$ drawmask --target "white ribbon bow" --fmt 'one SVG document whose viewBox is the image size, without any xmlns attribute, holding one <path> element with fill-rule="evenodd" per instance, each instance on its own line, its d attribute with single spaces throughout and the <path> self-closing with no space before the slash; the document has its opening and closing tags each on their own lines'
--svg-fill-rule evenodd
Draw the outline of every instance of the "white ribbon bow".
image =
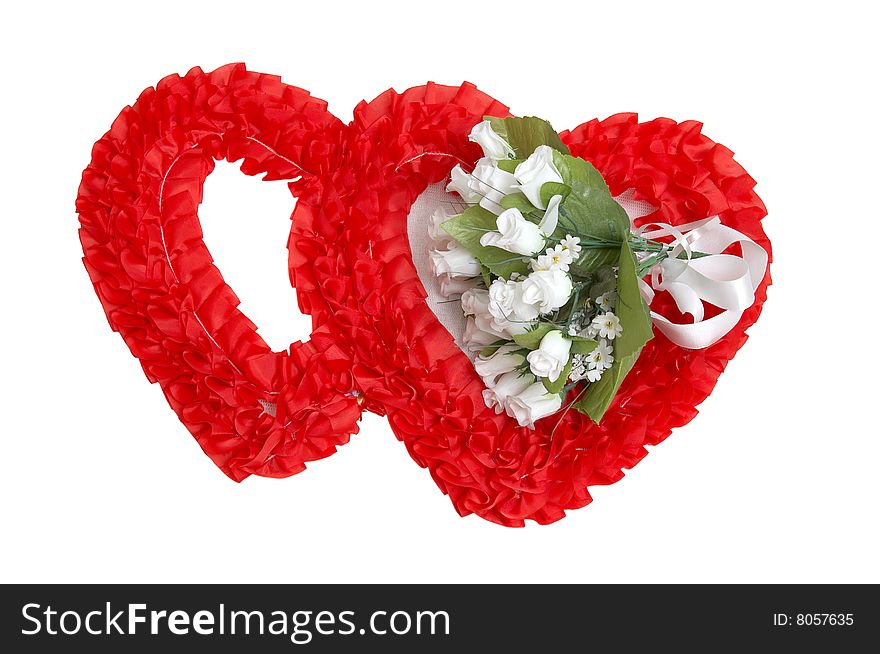
<svg viewBox="0 0 880 654">
<path fill-rule="evenodd" d="M 641 292 L 649 306 L 653 300 L 656 291 L 664 290 L 670 293 L 681 313 L 693 315 L 694 323 L 674 323 L 655 311 L 650 312 L 654 323 L 670 341 L 683 348 L 698 349 L 709 347 L 725 336 L 739 321 L 744 311 L 754 303 L 755 292 L 765 275 L 769 257 L 765 250 L 745 235 L 722 224 L 718 216 L 677 226 L 661 223 L 652 223 L 636 228 L 635 233 L 651 240 L 672 235 L 669 256 L 650 270 L 651 285 L 640 279 Z M 725 310 L 716 316 L 704 320 L 703 300 Z M 740 243 L 742 256 L 721 253 L 734 243 Z M 694 251 L 710 255 L 692 259 Z M 684 252 L 687 258 L 677 258 Z"/>
</svg>

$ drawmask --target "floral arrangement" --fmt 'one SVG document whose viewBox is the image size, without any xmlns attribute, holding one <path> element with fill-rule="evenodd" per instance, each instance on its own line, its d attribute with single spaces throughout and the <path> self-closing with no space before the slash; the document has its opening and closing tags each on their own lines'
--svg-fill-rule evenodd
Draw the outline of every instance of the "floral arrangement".
<svg viewBox="0 0 880 654">
<path fill-rule="evenodd" d="M 652 333 L 650 312 L 640 292 L 640 278 L 669 256 L 678 256 L 674 245 L 633 233 L 626 211 L 613 198 L 603 178 L 589 162 L 571 155 L 549 123 L 536 117 L 488 118 L 474 126 L 469 138 L 480 145 L 484 154 L 469 174 L 458 164 L 452 171 L 447 191 L 457 193 L 468 207 L 452 217 L 440 208 L 433 216 L 428 232 L 438 247 L 430 253 L 433 273 L 442 277 L 445 289 L 459 289 L 462 308 L 468 319 L 464 345 L 478 353 L 473 364 L 486 385 L 484 403 L 515 418 L 520 426 L 534 427 L 535 421 L 558 412 L 571 391 L 573 400 L 567 405 L 599 422 Z M 695 259 L 702 253 L 690 251 L 679 256 Z"/>
<path fill-rule="evenodd" d="M 591 502 L 590 487 L 615 482 L 676 428 L 691 420 L 761 313 L 769 282 L 770 243 L 760 224 L 767 211 L 754 189 L 755 181 L 725 147 L 702 134 L 700 122 L 657 118 L 643 123 L 631 112 L 588 121 L 559 134 L 537 119 L 488 119 L 509 114 L 507 106 L 467 82 L 456 87 L 429 83 L 358 104 L 348 124 L 331 115 L 325 102 L 271 75 L 232 65 L 168 76 L 127 105 L 93 148 L 76 199 L 85 266 L 106 317 L 204 452 L 230 479 L 291 476 L 348 443 L 365 411 L 387 416 L 390 428 L 463 517 L 470 514 L 510 527 L 550 523 Z M 290 276 L 302 310 L 314 319 L 311 337 L 277 353 L 264 342 L 202 242 L 198 212 L 204 179 L 218 160 L 240 161 L 242 173 L 289 181 L 295 204 L 288 243 Z M 428 230 L 437 241 L 433 259 L 446 304 L 440 312 L 425 249 L 413 247 L 450 172 L 459 213 L 438 212 Z M 630 225 L 614 198 L 630 211 L 629 199 L 643 202 Z"/>
</svg>

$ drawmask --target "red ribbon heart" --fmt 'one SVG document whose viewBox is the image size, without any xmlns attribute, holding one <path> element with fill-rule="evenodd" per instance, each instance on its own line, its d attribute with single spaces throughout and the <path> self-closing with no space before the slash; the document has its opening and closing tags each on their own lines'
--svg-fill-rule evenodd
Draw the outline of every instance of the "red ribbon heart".
<svg viewBox="0 0 880 654">
<path fill-rule="evenodd" d="M 769 272 L 739 324 L 721 342 L 703 350 L 681 350 L 659 334 L 647 345 L 599 427 L 577 412 L 539 421 L 534 432 L 484 407 L 479 376 L 425 302 L 425 293 L 412 262 L 406 230 L 409 208 L 428 184 L 442 180 L 457 161 L 474 162 L 481 152 L 466 136 L 483 115 L 507 115 L 507 108 L 470 85 L 446 87 L 433 84 L 385 94 L 356 108 L 353 122 L 347 127 L 327 111 L 325 103 L 275 77 L 254 73 L 237 63 L 206 74 L 195 68 L 184 77 L 170 76 L 123 111 L 94 149 L 77 198 L 85 263 L 114 331 L 119 331 L 151 381 L 158 381 L 173 409 L 215 463 L 236 481 L 252 474 L 283 477 L 303 470 L 306 462 L 329 455 L 355 431 L 362 407 L 388 416 L 392 428 L 418 464 L 426 468 L 462 515 L 472 513 L 507 526 L 521 526 L 527 518 L 546 524 L 591 501 L 587 486 L 614 482 L 647 453 L 644 446 L 658 443 L 692 418 L 759 315 L 770 279 Z M 760 222 L 767 211 L 753 190 L 754 182 L 727 150 L 700 133 L 701 124 L 660 119 L 640 124 L 634 114 L 619 114 L 560 134 L 573 153 L 595 164 L 616 196 L 629 188 L 659 209 L 641 220 L 679 224 L 714 215 L 771 251 Z M 273 353 L 237 307 L 239 302 L 214 265 L 201 237 L 197 214 L 202 184 L 216 159 L 244 159 L 243 172 L 288 180 L 297 201 L 289 243 L 291 280 L 296 286 L 301 310 L 312 315 L 314 330 L 309 343 L 293 343 L 289 352 Z M 659 295 L 654 306 L 675 317 L 674 303 Z"/>
</svg>

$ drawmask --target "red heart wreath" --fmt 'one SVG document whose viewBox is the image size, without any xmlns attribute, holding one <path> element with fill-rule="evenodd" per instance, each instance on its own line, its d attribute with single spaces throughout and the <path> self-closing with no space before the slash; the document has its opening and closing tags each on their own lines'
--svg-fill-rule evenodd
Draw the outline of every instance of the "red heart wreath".
<svg viewBox="0 0 880 654">
<path fill-rule="evenodd" d="M 330 455 L 355 432 L 362 407 L 385 416 L 416 462 L 427 469 L 461 515 L 474 514 L 506 526 L 522 526 L 527 518 L 546 525 L 591 501 L 587 486 L 613 483 L 673 430 L 691 420 L 760 314 L 770 280 L 767 272 L 739 323 L 722 340 L 703 350 L 682 349 L 659 334 L 648 342 L 599 426 L 575 410 L 530 430 L 484 406 L 482 380 L 425 301 L 426 293 L 414 266 L 407 233 L 407 218 L 414 201 L 430 184 L 443 180 L 457 162 L 474 163 L 481 151 L 467 136 L 484 115 L 507 116 L 507 108 L 469 84 L 454 88 L 430 84 L 399 93 L 389 90 L 370 103 L 360 103 L 347 127 L 330 114 L 323 102 L 273 76 L 250 72 L 238 63 L 206 74 L 196 67 L 184 77 L 169 76 L 124 110 L 94 149 L 77 197 L 85 264 L 112 328 L 120 333 L 152 382 L 159 382 L 170 405 L 214 462 L 235 481 L 252 474 L 281 477 L 302 471 L 306 462 Z M 714 215 L 771 252 L 760 222 L 767 212 L 753 189 L 755 183 L 726 149 L 700 133 L 701 124 L 660 119 L 640 124 L 635 114 L 619 114 L 602 121 L 593 120 L 560 135 L 572 154 L 594 164 L 617 196 L 628 189 L 659 209 L 636 223 L 659 221 L 677 225 Z M 203 242 L 197 214 L 203 180 L 218 159 L 243 160 L 242 171 L 287 180 L 297 201 L 288 247 L 291 280 L 297 290 L 301 310 L 312 315 L 314 332 L 307 343 L 294 343 L 288 352 L 273 353 L 238 308 L 238 299 L 224 282 Z M 652 306 L 676 317 L 675 304 L 661 293 Z"/>
</svg>

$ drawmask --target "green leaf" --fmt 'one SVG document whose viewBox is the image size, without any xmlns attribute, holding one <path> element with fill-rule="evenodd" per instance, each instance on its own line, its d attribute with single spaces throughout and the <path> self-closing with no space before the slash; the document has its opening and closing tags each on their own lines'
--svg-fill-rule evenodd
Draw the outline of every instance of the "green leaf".
<svg viewBox="0 0 880 654">
<path fill-rule="evenodd" d="M 542 212 L 531 204 L 523 193 L 517 192 L 503 197 L 500 202 L 501 207 L 505 209 L 515 208 L 519 210 L 524 216 L 538 219 L 542 216 Z"/>
<path fill-rule="evenodd" d="M 616 283 L 617 277 L 612 267 L 606 266 L 601 268 L 596 271 L 595 276 L 596 280 L 600 282 L 610 281 Z"/>
<path fill-rule="evenodd" d="M 533 350 L 538 349 L 541 341 L 546 334 L 558 327 L 549 323 L 540 323 L 523 334 L 514 335 L 513 338 L 516 343 L 528 349 Z"/>
<path fill-rule="evenodd" d="M 585 184 L 590 187 L 607 189 L 607 185 L 598 170 L 591 164 L 583 159 L 566 154 L 558 153 L 554 153 L 553 162 L 566 184 L 570 184 L 573 182 L 580 182 Z"/>
<path fill-rule="evenodd" d="M 608 247 L 584 247 L 570 270 L 575 274 L 581 276 L 605 266 L 616 265 L 620 251 L 620 243 L 628 238 L 630 225 L 629 219 L 622 207 L 613 199 L 603 181 L 603 187 L 588 186 L 581 181 L 571 181 L 572 191 L 560 206 L 558 229 L 562 232 L 576 234 L 584 238 L 610 242 Z"/>
<path fill-rule="evenodd" d="M 606 248 L 594 248 L 584 249 L 576 262 L 570 265 L 570 272 L 573 276 L 582 277 L 586 277 L 596 270 L 602 267 L 612 265 L 617 265 L 620 252 L 619 246 L 613 245 Z"/>
<path fill-rule="evenodd" d="M 515 169 L 518 164 L 522 163 L 522 159 L 503 159 L 496 162 L 498 168 L 506 172 L 510 173 L 514 173 Z"/>
<path fill-rule="evenodd" d="M 590 298 L 594 303 L 598 298 L 599 296 L 612 291 L 617 288 L 617 280 L 613 279 L 603 279 L 590 286 Z"/>
<path fill-rule="evenodd" d="M 515 117 L 501 118 L 488 116 L 484 118 L 489 121 L 493 131 L 504 139 L 514 150 L 517 158 L 524 159 L 531 155 L 538 146 L 547 145 L 564 154 L 568 154 L 569 150 L 562 142 L 550 123 L 537 117 Z"/>
<path fill-rule="evenodd" d="M 571 350 L 571 354 L 587 354 L 593 351 L 597 345 L 597 341 L 595 340 L 577 336 L 571 336 L 572 343 Z"/>
<path fill-rule="evenodd" d="M 546 207 L 552 197 L 556 195 L 562 195 L 564 200 L 571 192 L 571 187 L 565 184 L 554 182 L 546 182 L 541 186 L 540 195 L 541 200 Z"/>
<path fill-rule="evenodd" d="M 580 236 L 601 240 L 613 241 L 619 244 L 629 235 L 630 221 L 625 211 L 613 198 L 607 189 L 588 185 L 579 181 L 572 181 L 570 184 L 572 191 L 566 198 L 560 209 L 560 224 L 566 227 L 572 227 Z"/>
<path fill-rule="evenodd" d="M 546 390 L 552 394 L 557 394 L 561 392 L 566 384 L 572 368 L 573 360 L 570 358 L 565 367 L 564 367 L 556 381 L 551 382 L 548 378 L 542 378 L 542 381 Z"/>
<path fill-rule="evenodd" d="M 565 154 L 554 153 L 554 162 L 565 182 L 572 190 L 561 205 L 559 228 L 589 238 L 614 242 L 614 249 L 619 250 L 619 243 L 629 236 L 630 222 L 625 211 L 613 198 L 607 185 L 599 172 L 588 161 Z M 612 255 L 603 249 L 591 251 L 585 248 L 577 265 L 588 270 L 594 270 L 600 265 L 608 265 L 617 258 L 617 251 Z"/>
<path fill-rule="evenodd" d="M 583 398 L 574 405 L 576 409 L 586 414 L 598 424 L 620 387 L 624 379 L 635 363 L 645 343 L 653 337 L 653 333 L 649 311 L 640 294 L 635 259 L 629 244 L 625 240 L 620 249 L 620 262 L 618 274 L 618 300 L 616 314 L 620 320 L 623 331 L 614 341 L 614 362 L 611 368 L 605 371 L 600 379 L 589 387 Z"/>
<path fill-rule="evenodd" d="M 484 283 L 487 288 L 491 285 L 492 280 L 490 275 L 490 271 L 485 265 L 481 265 L 481 273 L 482 279 Z"/>
<path fill-rule="evenodd" d="M 488 357 L 495 353 L 499 348 L 508 343 L 508 341 L 503 340 L 499 340 L 492 344 L 485 347 L 481 349 L 480 354 L 483 357 Z"/>
<path fill-rule="evenodd" d="M 528 266 L 525 259 L 514 253 L 492 246 L 487 247 L 480 244 L 480 238 L 489 231 L 497 230 L 496 215 L 480 206 L 471 206 L 461 214 L 450 219 L 442 224 L 442 228 L 495 275 L 507 279 L 513 273 L 527 274 Z"/>
</svg>

